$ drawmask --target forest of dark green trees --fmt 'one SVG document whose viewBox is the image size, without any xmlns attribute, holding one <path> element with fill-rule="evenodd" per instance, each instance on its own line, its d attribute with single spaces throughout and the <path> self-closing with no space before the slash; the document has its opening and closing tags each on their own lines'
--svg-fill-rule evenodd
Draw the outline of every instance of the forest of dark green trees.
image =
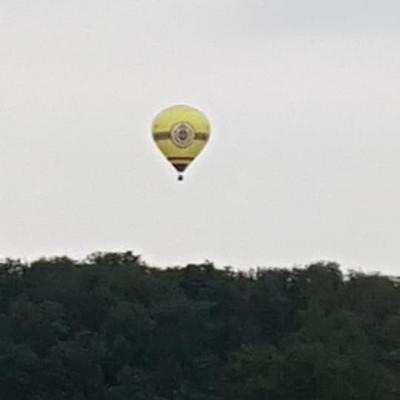
<svg viewBox="0 0 400 400">
<path fill-rule="evenodd" d="M 38 260 L 28 264 L 13 259 L 0 262 L 0 400 L 298 400 L 400 400 L 400 288 L 395 280 L 383 276 L 354 273 L 344 274 L 336 263 L 320 262 L 303 268 L 283 269 L 260 269 L 247 272 L 236 272 L 229 268 L 219 269 L 209 262 L 165 269 L 149 267 L 131 252 L 121 253 L 96 253 L 79 262 L 65 257 Z"/>
</svg>

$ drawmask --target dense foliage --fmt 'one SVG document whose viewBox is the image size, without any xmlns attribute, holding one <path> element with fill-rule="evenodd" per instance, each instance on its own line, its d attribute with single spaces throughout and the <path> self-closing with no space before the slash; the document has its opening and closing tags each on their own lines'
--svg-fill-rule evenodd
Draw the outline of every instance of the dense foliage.
<svg viewBox="0 0 400 400">
<path fill-rule="evenodd" d="M 326 400 L 400 400 L 400 289 L 390 278 L 353 274 L 345 279 L 335 263 L 321 263 L 294 270 L 274 269 L 240 273 L 217 269 L 210 263 L 167 269 L 149 268 L 130 252 L 122 253 L 94 254 L 81 263 L 65 258 L 36 261 L 29 266 L 10 259 L 0 265 L 0 399 L 5 400 Z"/>
</svg>

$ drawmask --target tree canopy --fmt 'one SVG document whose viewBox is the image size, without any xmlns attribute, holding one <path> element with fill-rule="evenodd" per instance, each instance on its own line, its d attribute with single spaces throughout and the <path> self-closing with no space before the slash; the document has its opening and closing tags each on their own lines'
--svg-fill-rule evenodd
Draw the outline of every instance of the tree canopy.
<svg viewBox="0 0 400 400">
<path fill-rule="evenodd" d="M 389 277 L 354 273 L 344 276 L 336 263 L 315 263 L 304 268 L 284 269 L 260 269 L 248 272 L 234 272 L 231 268 L 218 269 L 211 263 L 164 269 L 149 267 L 135 254 L 127 253 L 95 253 L 81 262 L 64 257 L 38 260 L 29 264 L 10 259 L 0 263 L 0 398 L 6 400 L 306 400 L 398 400 L 400 396 L 400 286 Z"/>
</svg>

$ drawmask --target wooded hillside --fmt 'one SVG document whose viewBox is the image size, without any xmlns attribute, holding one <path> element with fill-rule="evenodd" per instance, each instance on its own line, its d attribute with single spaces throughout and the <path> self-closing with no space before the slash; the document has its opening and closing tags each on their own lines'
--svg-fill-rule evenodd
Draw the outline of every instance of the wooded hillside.
<svg viewBox="0 0 400 400">
<path fill-rule="evenodd" d="M 309 400 L 400 400 L 400 289 L 392 279 L 380 276 L 354 274 L 344 277 L 336 263 L 318 263 L 301 270 L 268 269 L 236 274 L 229 269 L 220 270 L 208 263 L 168 269 L 149 268 L 138 257 L 129 252 L 95 254 L 80 262 L 64 258 L 35 261 L 29 266 L 14 260 L 8 260 L 0 264 L 0 400 Z"/>
</svg>

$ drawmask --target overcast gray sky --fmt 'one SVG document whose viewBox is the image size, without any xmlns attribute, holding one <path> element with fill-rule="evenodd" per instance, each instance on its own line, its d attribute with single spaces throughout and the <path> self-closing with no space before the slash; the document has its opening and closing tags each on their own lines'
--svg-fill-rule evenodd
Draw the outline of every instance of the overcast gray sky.
<svg viewBox="0 0 400 400">
<path fill-rule="evenodd" d="M 211 260 L 219 266 L 229 265 L 240 268 L 301 265 L 318 260 L 335 260 L 345 267 L 400 275 L 400 2 L 396 0 L 200 0 L 67 0 L 0 0 L 0 256 L 29 258 L 54 255 L 84 256 L 93 251 L 115 251 L 132 249 L 149 263 L 164 266 Z M 185 183 L 177 183 L 174 169 L 167 164 L 152 141 L 150 126 L 155 113 L 179 102 L 200 108 L 210 119 L 213 134 L 206 149 L 187 171 Z"/>
</svg>

